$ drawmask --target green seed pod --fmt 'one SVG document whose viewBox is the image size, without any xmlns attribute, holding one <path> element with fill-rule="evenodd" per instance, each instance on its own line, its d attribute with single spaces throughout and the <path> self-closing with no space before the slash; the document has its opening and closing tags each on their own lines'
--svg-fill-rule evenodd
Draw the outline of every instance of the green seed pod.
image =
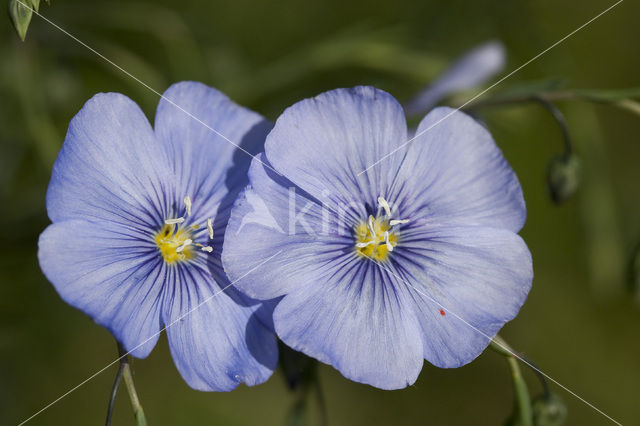
<svg viewBox="0 0 640 426">
<path fill-rule="evenodd" d="M 32 4 L 31 0 L 9 0 L 9 15 L 13 24 L 13 25 L 22 41 L 25 40 L 27 30 L 32 17 Z"/>
<path fill-rule="evenodd" d="M 560 204 L 568 199 L 575 193 L 579 186 L 580 165 L 577 157 L 572 155 L 568 157 L 561 156 L 552 158 L 548 168 L 547 181 L 552 201 L 556 204 Z"/>
<path fill-rule="evenodd" d="M 534 424 L 536 426 L 562 426 L 566 420 L 567 414 L 567 409 L 565 405 L 558 395 L 552 393 L 548 395 L 541 395 L 535 398 L 532 405 Z"/>
</svg>

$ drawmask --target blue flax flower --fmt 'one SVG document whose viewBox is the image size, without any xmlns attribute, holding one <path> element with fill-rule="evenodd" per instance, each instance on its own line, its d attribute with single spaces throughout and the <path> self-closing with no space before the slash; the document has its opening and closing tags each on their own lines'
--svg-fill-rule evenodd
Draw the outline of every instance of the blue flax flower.
<svg viewBox="0 0 640 426">
<path fill-rule="evenodd" d="M 261 304 L 229 289 L 220 291 L 230 283 L 221 266 L 220 255 L 230 209 L 238 193 L 245 185 L 250 156 L 241 152 L 222 136 L 238 142 L 246 150 L 260 152 L 271 125 L 257 114 L 235 104 L 220 92 L 199 83 L 183 82 L 168 88 L 158 106 L 153 129 L 137 105 L 124 95 L 113 93 L 99 94 L 90 99 L 72 120 L 65 140 L 54 166 L 47 194 L 47 212 L 53 223 L 40 236 L 38 256 L 42 270 L 65 301 L 84 312 L 111 332 L 133 356 L 145 358 L 155 345 L 162 326 L 166 324 L 170 349 L 178 370 L 189 385 L 200 390 L 231 390 L 242 382 L 252 385 L 264 382 L 272 372 L 277 360 L 277 348 L 274 334 L 259 321 Z"/>
<path fill-rule="evenodd" d="M 436 108 L 420 122 L 417 139 L 407 145 L 407 128 L 403 110 L 393 96 L 371 87 L 334 90 L 292 105 L 280 117 L 267 138 L 262 161 L 275 170 L 254 159 L 249 171 L 250 186 L 240 195 L 231 215 L 224 244 L 223 264 L 231 279 L 248 275 L 236 285 L 249 296 L 260 299 L 281 298 L 272 315 L 277 335 L 288 345 L 338 369 L 347 378 L 385 389 L 401 388 L 415 382 L 425 359 L 439 367 L 458 367 L 475 359 L 505 323 L 515 317 L 526 298 L 532 282 L 532 261 L 527 246 L 517 234 L 525 222 L 526 210 L 519 181 L 486 129 L 465 114 L 446 108 Z M 269 267 L 254 273 L 251 268 L 279 250 Z M 375 162 L 396 149 L 395 153 L 373 167 Z"/>
<path fill-rule="evenodd" d="M 499 41 L 491 41 L 475 47 L 456 60 L 438 79 L 424 89 L 408 102 L 405 108 L 407 115 L 412 116 L 424 114 L 443 99 L 455 93 L 473 88 L 485 82 L 503 70 L 506 62 L 506 54 L 504 46 Z"/>
</svg>

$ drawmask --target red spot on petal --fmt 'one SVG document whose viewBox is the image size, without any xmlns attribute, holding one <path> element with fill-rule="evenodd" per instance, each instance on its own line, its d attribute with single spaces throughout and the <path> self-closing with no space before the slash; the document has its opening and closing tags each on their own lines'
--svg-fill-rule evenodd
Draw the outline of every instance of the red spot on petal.
<svg viewBox="0 0 640 426">
<path fill-rule="evenodd" d="M 442 316 L 445 316 L 445 311 L 442 309 L 439 310 L 439 311 Z"/>
</svg>

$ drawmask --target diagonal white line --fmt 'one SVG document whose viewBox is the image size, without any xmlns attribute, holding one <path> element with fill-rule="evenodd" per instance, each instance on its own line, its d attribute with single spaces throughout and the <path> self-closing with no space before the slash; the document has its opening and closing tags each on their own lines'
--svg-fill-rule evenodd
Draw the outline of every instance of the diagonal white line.
<svg viewBox="0 0 640 426">
<path fill-rule="evenodd" d="M 427 298 L 449 314 L 451 314 L 473 330 L 485 337 L 488 341 L 492 341 L 517 359 L 542 375 L 549 380 L 597 412 L 618 426 L 622 426 L 622 424 L 615 420 L 600 409 L 577 394 L 573 391 L 550 376 L 509 348 L 505 346 L 471 324 L 449 308 L 444 306 L 439 302 L 429 295 L 425 293 L 388 268 L 384 267 L 384 265 L 370 257 L 368 258 L 377 263 L 380 267 L 388 272 L 419 293 Z"/>
<path fill-rule="evenodd" d="M 54 22 L 44 16 L 34 9 L 32 9 L 32 12 L 57 29 L 117 69 L 140 84 L 190 117 L 235 147 L 259 162 L 278 175 L 282 175 L 269 165 L 264 163 L 256 156 L 252 154 L 200 119 L 152 87 L 102 54 L 61 27 Z M 16 0 L 24 7 L 31 8 L 31 6 L 27 6 L 22 0 Z"/>
<path fill-rule="evenodd" d="M 456 109 L 452 111 L 430 126 L 417 134 L 407 141 L 390 152 L 386 154 L 381 158 L 357 174 L 359 176 L 378 164 L 398 151 L 413 141 L 445 120 L 449 117 L 509 78 L 519 71 L 545 54 L 605 14 L 624 1 L 625 0 L 618 0 L 617 2 L 595 16 L 559 40 L 500 79 L 496 82 L 474 96 Z"/>
<path fill-rule="evenodd" d="M 113 361 L 78 384 L 28 418 L 19 423 L 18 426 L 22 426 L 82 386 L 131 353 L 175 324 L 229 288 L 257 269 L 265 264 L 283 251 L 282 249 L 251 269 L 236 280 L 235 280 L 205 299 L 193 308 L 180 316 L 169 324 L 164 327 L 158 332 L 154 334 L 135 347 Z"/>
</svg>

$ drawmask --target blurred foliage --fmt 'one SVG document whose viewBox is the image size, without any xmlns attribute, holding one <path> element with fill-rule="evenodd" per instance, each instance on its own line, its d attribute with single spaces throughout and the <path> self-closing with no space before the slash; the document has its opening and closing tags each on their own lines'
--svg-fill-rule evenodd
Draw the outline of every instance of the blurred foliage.
<svg viewBox="0 0 640 426">
<path fill-rule="evenodd" d="M 623 93 L 622 109 L 610 106 L 612 90 L 637 86 L 639 25 L 640 3 L 626 1 L 507 80 L 486 95 L 532 92 L 531 82 L 546 81 L 545 89 L 593 88 L 579 96 L 595 103 L 560 98 L 557 103 L 565 115 L 581 163 L 582 181 L 578 192 L 559 209 L 549 201 L 545 186 L 545 164 L 557 150 L 558 127 L 543 109 L 522 103 L 479 112 L 521 179 L 528 207 L 528 220 L 522 234 L 532 251 L 536 278 L 528 300 L 519 316 L 500 333 L 518 350 L 526 353 L 546 372 L 624 424 L 637 423 L 640 388 L 640 311 L 624 285 L 640 232 L 639 157 L 637 103 L 625 100 L 638 94 Z M 336 0 L 301 2 L 289 0 L 180 1 L 73 1 L 57 2 L 40 12 L 160 93 L 175 81 L 195 79 L 216 87 L 238 101 L 274 120 L 286 105 L 331 88 L 371 84 L 388 91 L 404 102 L 433 79 L 460 53 L 489 39 L 503 40 L 508 54 L 508 73 L 608 7 L 606 1 L 428 1 Z M 46 227 L 45 193 L 52 165 L 69 121 L 87 99 L 97 92 L 118 91 L 130 96 L 152 118 L 158 96 L 34 14 L 25 42 L 21 42 L 9 18 L 0 22 L 0 198 L 3 229 L 0 238 L 0 424 L 17 424 L 116 358 L 110 334 L 61 301 L 39 271 L 36 254 L 38 234 Z M 322 365 L 317 372 L 325 390 L 329 425 L 498 425 L 510 414 L 512 387 L 500 356 L 489 353 L 461 369 L 441 370 L 426 364 L 416 385 L 401 391 L 385 392 L 345 380 L 331 368 Z M 281 425 L 297 399 L 277 373 L 266 385 L 218 394 L 196 392 L 187 387 L 174 369 L 164 338 L 149 358 L 133 362 L 137 387 L 150 425 L 201 424 L 248 425 Z M 93 379 L 37 417 L 33 424 L 102 424 L 115 368 Z M 563 395 L 570 425 L 607 424 L 602 417 L 570 395 Z M 117 399 L 114 424 L 133 424 L 129 402 L 123 397 Z M 528 383 L 534 383 L 530 371 L 523 372 Z"/>
</svg>

